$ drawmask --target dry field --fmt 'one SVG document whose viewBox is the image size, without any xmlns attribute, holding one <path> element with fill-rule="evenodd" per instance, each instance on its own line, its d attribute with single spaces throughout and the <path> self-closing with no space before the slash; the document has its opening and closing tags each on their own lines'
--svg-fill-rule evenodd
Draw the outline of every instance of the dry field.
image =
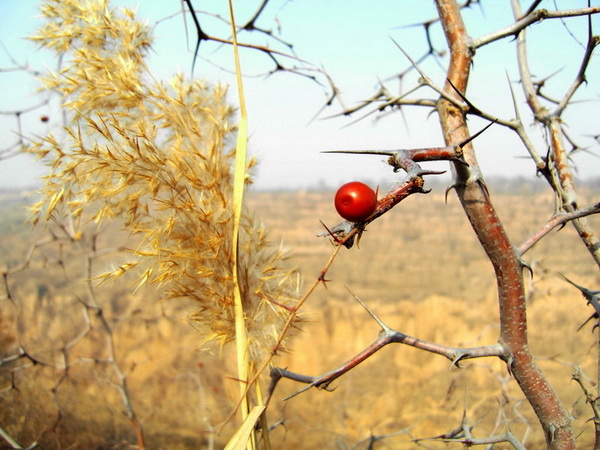
<svg viewBox="0 0 600 450">
<path fill-rule="evenodd" d="M 147 287 L 133 293 L 130 279 L 93 289 L 99 308 L 90 308 L 86 266 L 92 245 L 105 254 L 93 260 L 95 274 L 125 260 L 113 250 L 126 243 L 128 237 L 111 228 L 85 233 L 83 239 L 72 243 L 55 240 L 37 248 L 26 268 L 7 277 L 0 293 L 0 370 L 0 427 L 24 447 L 36 441 L 44 448 L 126 448 L 135 443 L 135 432 L 125 412 L 121 390 L 125 385 L 131 405 L 143 427 L 149 449 L 222 448 L 236 423 L 218 430 L 234 404 L 237 387 L 229 349 L 206 349 L 186 317 L 193 309 L 185 302 L 159 302 L 160 294 Z M 414 195 L 369 227 L 358 248 L 343 249 L 328 274 L 328 287 L 321 286 L 307 302 L 304 328 L 291 341 L 292 352 L 277 360 L 277 364 L 299 373 L 317 376 L 338 366 L 377 337 L 378 326 L 348 292 L 356 294 L 391 327 L 413 336 L 452 346 L 472 346 L 496 342 L 498 333 L 494 275 L 452 192 L 446 205 L 442 188 L 428 195 Z M 284 402 L 280 400 L 303 386 L 283 379 L 269 410 L 274 448 L 367 448 L 370 436 L 392 435 L 375 443 L 373 448 L 458 448 L 462 446 L 417 439 L 437 436 L 458 427 L 465 412 L 477 438 L 509 429 L 529 448 L 544 448 L 543 437 L 533 414 L 503 365 L 494 359 L 470 360 L 453 369 L 445 358 L 392 344 L 334 383 L 332 392 L 313 389 Z M 592 312 L 576 290 L 555 275 L 559 272 L 590 288 L 600 286 L 598 271 L 570 226 L 552 233 L 524 256 L 535 270 L 529 284 L 529 317 L 531 348 L 573 415 L 578 445 L 588 449 L 593 438 L 592 414 L 578 385 L 570 379 L 577 363 L 591 382 L 596 378 L 597 347 L 589 325 L 577 333 L 576 329 Z M 293 192 L 287 193 L 251 193 L 248 204 L 271 230 L 272 239 L 290 249 L 292 262 L 298 266 L 306 284 L 316 278 L 333 248 L 327 239 L 315 236 L 322 231 L 319 221 L 334 226 L 339 219 L 332 206 L 332 193 Z M 61 233 L 60 229 L 23 226 L 23 201 L 3 199 L 0 212 L 0 270 L 13 271 L 25 261 L 31 244 Z M 520 243 L 553 214 L 553 197 L 546 194 L 496 194 L 491 195 L 514 243 Z M 600 230 L 600 218 L 593 218 L 595 228 Z M 0 438 L 0 448 L 8 448 Z"/>
</svg>

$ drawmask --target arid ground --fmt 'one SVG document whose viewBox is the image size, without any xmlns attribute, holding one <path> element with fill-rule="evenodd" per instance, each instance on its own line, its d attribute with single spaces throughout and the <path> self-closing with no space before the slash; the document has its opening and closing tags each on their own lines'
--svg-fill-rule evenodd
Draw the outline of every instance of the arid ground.
<svg viewBox="0 0 600 450">
<path fill-rule="evenodd" d="M 236 401 L 235 367 L 230 348 L 206 347 L 186 317 L 195 310 L 186 300 L 161 302 L 159 290 L 148 286 L 135 291 L 132 278 L 93 287 L 97 307 L 91 307 L 87 267 L 91 250 L 96 249 L 92 275 L 126 261 L 119 247 L 127 247 L 131 238 L 118 230 L 118 224 L 100 229 L 89 225 L 78 239 L 69 241 L 58 225 L 23 225 L 32 196 L 4 194 L 0 208 L 0 269 L 5 274 L 0 289 L 0 427 L 23 447 L 37 441 L 44 448 L 128 448 L 136 442 L 135 430 L 126 413 L 125 399 L 143 427 L 148 449 L 222 448 L 238 423 L 236 418 L 222 427 Z M 443 187 L 425 195 L 414 195 L 368 227 L 358 248 L 343 249 L 327 275 L 328 283 L 318 288 L 305 304 L 303 325 L 290 342 L 291 351 L 274 361 L 280 366 L 301 374 L 318 375 L 338 367 L 377 337 L 380 327 L 352 296 L 356 295 L 389 326 L 409 335 L 450 346 L 475 346 L 498 341 L 498 309 L 493 271 L 451 191 L 445 203 Z M 462 448 L 459 444 L 447 444 L 428 439 L 450 432 L 467 419 L 476 438 L 511 431 L 528 448 L 546 447 L 536 418 L 502 362 L 492 358 L 464 361 L 457 369 L 445 358 L 401 345 L 390 345 L 329 386 L 330 391 L 312 389 L 288 400 L 281 400 L 304 386 L 282 379 L 268 410 L 273 448 L 367 448 L 373 435 L 382 437 L 373 448 Z M 557 276 L 560 272 L 579 284 L 598 289 L 600 274 L 571 226 L 553 232 L 524 255 L 534 274 L 527 273 L 530 347 L 573 416 L 578 445 L 588 449 L 593 439 L 592 411 L 572 375 L 579 365 L 593 394 L 598 368 L 597 330 L 592 332 L 593 322 L 576 331 L 592 312 L 576 289 Z M 298 267 L 303 288 L 318 276 L 333 248 L 329 238 L 316 236 L 340 220 L 332 205 L 333 192 L 250 193 L 247 206 L 266 222 L 272 240 L 290 250 L 290 264 Z M 554 197 L 517 185 L 511 192 L 490 192 L 514 245 L 518 245 L 554 214 Z M 582 205 L 596 193 L 583 191 Z M 600 230 L 600 218 L 590 219 Z M 1 438 L 0 448 L 9 448 Z"/>
</svg>

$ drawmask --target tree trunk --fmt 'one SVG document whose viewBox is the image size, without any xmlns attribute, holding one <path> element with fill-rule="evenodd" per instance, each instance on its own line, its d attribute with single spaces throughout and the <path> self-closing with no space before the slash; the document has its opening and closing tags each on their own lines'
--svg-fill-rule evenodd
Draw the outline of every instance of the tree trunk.
<svg viewBox="0 0 600 450">
<path fill-rule="evenodd" d="M 559 449 L 575 448 L 570 416 L 535 362 L 528 348 L 526 306 L 522 265 L 515 249 L 510 241 L 492 204 L 480 171 L 471 142 L 463 148 L 466 164 L 453 163 L 454 187 L 466 214 L 495 271 L 497 281 L 501 328 L 500 343 L 506 347 L 508 368 L 514 376 L 525 396 L 533 408 L 543 428 L 548 448 Z M 448 95 L 457 97 L 454 87 L 464 94 L 468 83 L 469 71 L 472 60 L 472 51 L 468 44 L 469 40 L 456 0 L 435 0 L 450 50 L 451 58 L 446 78 L 453 84 L 446 83 L 445 90 Z M 440 99 L 437 107 L 446 145 L 455 145 L 468 138 L 469 134 L 464 110 L 447 100 Z"/>
</svg>

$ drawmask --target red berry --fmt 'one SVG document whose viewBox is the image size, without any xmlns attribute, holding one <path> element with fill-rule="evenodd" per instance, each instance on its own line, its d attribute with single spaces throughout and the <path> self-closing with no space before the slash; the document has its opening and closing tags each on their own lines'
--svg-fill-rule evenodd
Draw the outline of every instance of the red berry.
<svg viewBox="0 0 600 450">
<path fill-rule="evenodd" d="M 49 117 L 45 115 L 44 115 L 40 117 L 40 121 L 44 123 L 49 121 Z"/>
<path fill-rule="evenodd" d="M 351 222 L 358 222 L 363 221 L 373 214 L 377 205 L 377 194 L 367 184 L 355 181 L 343 185 L 338 190 L 335 196 L 335 207 L 338 213 L 345 219 Z"/>
</svg>

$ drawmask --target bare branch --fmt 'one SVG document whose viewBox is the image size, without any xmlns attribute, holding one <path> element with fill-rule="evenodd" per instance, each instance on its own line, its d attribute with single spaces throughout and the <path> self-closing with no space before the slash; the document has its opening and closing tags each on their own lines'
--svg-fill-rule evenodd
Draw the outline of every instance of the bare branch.
<svg viewBox="0 0 600 450">
<path fill-rule="evenodd" d="M 351 370 L 389 344 L 394 343 L 399 343 L 444 356 L 450 360 L 452 364 L 458 367 L 461 360 L 494 356 L 506 360 L 507 356 L 506 349 L 500 344 L 491 345 L 468 348 L 457 348 L 431 342 L 407 335 L 391 328 L 359 299 L 356 295 L 352 294 L 357 301 L 365 308 L 369 314 L 379 325 L 381 329 L 377 338 L 369 345 L 353 357 L 337 368 L 320 376 L 312 377 L 298 374 L 282 369 L 276 369 L 271 376 L 278 378 L 284 377 L 308 384 L 306 387 L 288 396 L 285 401 L 313 387 L 317 387 L 321 389 L 327 389 L 332 382 Z M 270 385 L 274 386 L 273 380 Z"/>
<path fill-rule="evenodd" d="M 525 33 L 524 29 L 517 35 L 517 55 L 520 74 L 525 97 L 531 110 L 535 117 L 546 129 L 550 150 L 547 163 L 547 170 L 542 172 L 560 199 L 562 208 L 567 212 L 573 212 L 578 209 L 577 202 L 577 196 L 567 154 L 564 145 L 564 136 L 562 130 L 562 123 L 560 117 L 552 113 L 541 103 L 533 82 L 529 66 L 527 54 Z M 600 268 L 600 243 L 593 230 L 585 218 L 579 218 L 572 222 L 579 235 L 595 262 Z M 589 38 L 585 56 L 575 83 L 571 87 L 564 98 L 564 105 L 560 104 L 556 112 L 561 112 L 568 102 L 574 91 L 582 81 L 583 74 L 589 60 L 588 52 L 595 46 L 596 38 Z M 513 13 L 516 18 L 521 15 L 520 5 L 517 1 L 513 0 Z M 590 14 L 590 7 L 580 11 L 586 11 Z M 591 26 L 589 25 L 589 33 L 591 37 Z"/>
<path fill-rule="evenodd" d="M 447 433 L 430 438 L 420 439 L 416 439 L 415 442 L 421 442 L 426 440 L 439 441 L 450 443 L 460 443 L 465 446 L 472 447 L 470 446 L 491 445 L 505 442 L 511 444 L 516 450 L 526 450 L 523 445 L 509 430 L 503 434 L 490 436 L 483 438 L 475 438 L 472 433 L 473 425 L 470 425 L 465 411 L 459 426 Z"/>
<path fill-rule="evenodd" d="M 578 72 L 575 79 L 553 113 L 553 115 L 560 117 L 562 113 L 579 87 L 586 81 L 586 71 L 591 59 L 594 50 L 600 43 L 600 36 L 593 36 L 591 32 L 591 17 L 588 16 L 589 35 L 585 53 Z"/>
<path fill-rule="evenodd" d="M 232 39 L 225 39 L 209 35 L 203 30 L 191 0 L 183 0 L 188 7 L 188 10 L 192 18 L 197 31 L 197 40 L 192 63 L 192 72 L 193 72 L 199 52 L 202 41 L 212 41 L 223 44 L 229 45 L 233 45 Z M 274 62 L 276 67 L 273 72 L 280 70 L 289 70 L 282 66 L 276 58 L 276 56 L 280 56 L 288 58 L 307 64 L 307 62 L 294 55 L 281 52 L 266 46 L 237 42 L 238 47 L 256 50 L 266 54 Z M 268 0 L 263 2 L 261 6 L 253 17 L 242 29 L 250 31 L 259 29 L 255 27 L 255 22 L 268 2 Z M 271 33 L 265 30 L 260 30 L 271 37 L 273 37 Z M 291 49 L 292 45 L 285 43 Z"/>
<path fill-rule="evenodd" d="M 587 402 L 590 406 L 594 414 L 593 419 L 595 430 L 595 443 L 594 447 L 597 448 L 600 444 L 600 411 L 599 398 L 592 393 L 586 386 L 582 371 L 580 366 L 577 366 L 572 376 L 572 379 L 577 382 L 584 394 Z"/>
<path fill-rule="evenodd" d="M 567 222 L 591 215 L 600 213 L 600 203 L 597 203 L 586 208 L 579 209 L 568 213 L 559 213 L 555 215 L 545 224 L 524 242 L 519 246 L 518 251 L 520 255 L 523 255 L 552 230 L 555 228 L 564 226 Z"/>
<path fill-rule="evenodd" d="M 600 13 L 600 7 L 590 7 L 586 8 L 555 11 L 551 11 L 544 9 L 534 10 L 519 19 L 515 23 L 489 34 L 472 40 L 471 44 L 472 48 L 476 49 L 488 44 L 507 37 L 516 36 L 523 30 L 532 24 L 547 19 L 558 19 L 568 17 L 582 16 Z"/>
</svg>

